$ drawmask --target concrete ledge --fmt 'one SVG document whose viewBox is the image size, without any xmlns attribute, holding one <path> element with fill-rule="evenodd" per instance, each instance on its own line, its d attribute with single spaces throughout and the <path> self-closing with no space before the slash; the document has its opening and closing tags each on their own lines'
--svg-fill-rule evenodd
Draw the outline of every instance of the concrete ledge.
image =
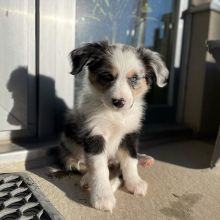
<svg viewBox="0 0 220 220">
<path fill-rule="evenodd" d="M 54 142 L 45 142 L 47 143 L 33 144 L 29 144 L 25 147 L 14 143 L 4 144 L 0 145 L 0 165 L 6 165 L 10 163 L 22 162 L 26 168 L 34 168 L 41 167 L 47 165 L 49 165 L 57 161 L 58 155 L 58 143 Z"/>
</svg>

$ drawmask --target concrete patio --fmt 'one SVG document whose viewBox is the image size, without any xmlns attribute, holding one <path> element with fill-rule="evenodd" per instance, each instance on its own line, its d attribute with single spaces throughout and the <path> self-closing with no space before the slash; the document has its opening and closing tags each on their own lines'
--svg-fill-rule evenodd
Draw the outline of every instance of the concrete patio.
<svg viewBox="0 0 220 220">
<path fill-rule="evenodd" d="M 209 159 L 213 146 L 208 143 L 195 140 L 182 141 L 168 144 L 162 144 L 152 147 L 147 150 L 143 150 L 144 144 L 143 142 L 141 152 L 145 152 L 155 157 L 156 161 L 155 165 L 151 168 L 146 169 L 140 168 L 140 174 L 149 184 L 148 192 L 145 198 L 139 197 L 128 194 L 123 187 L 116 192 L 117 205 L 112 214 L 107 212 L 98 211 L 90 207 L 88 193 L 81 190 L 79 186 L 79 181 L 80 177 L 76 175 L 60 176 L 57 178 L 52 175 L 56 168 L 52 167 L 48 167 L 26 170 L 24 163 L 20 162 L 15 164 L 3 165 L 0 166 L 0 172 L 27 172 L 33 179 L 41 189 L 46 196 L 60 213 L 68 220 L 89 219 L 103 220 L 104 219 L 141 219 L 160 220 L 164 219 L 197 220 L 215 220 L 219 219 L 220 213 L 220 168 L 218 167 L 212 170 L 207 168 Z"/>
</svg>

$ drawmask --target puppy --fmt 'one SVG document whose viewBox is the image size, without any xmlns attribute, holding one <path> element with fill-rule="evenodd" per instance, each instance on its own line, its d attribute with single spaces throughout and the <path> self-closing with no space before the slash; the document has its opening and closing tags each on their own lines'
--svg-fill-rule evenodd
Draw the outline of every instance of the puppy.
<svg viewBox="0 0 220 220">
<path fill-rule="evenodd" d="M 90 43 L 72 51 L 70 55 L 72 63 L 72 75 L 80 74 L 85 66 L 85 74 L 83 74 L 82 87 L 74 111 L 69 113 L 66 120 L 64 133 L 62 138 L 61 145 L 63 150 L 62 157 L 64 164 L 68 170 L 77 165 L 80 170 L 85 169 L 86 174 L 82 179 L 81 184 L 89 184 L 91 205 L 95 208 L 111 212 L 116 203 L 114 192 L 120 184 L 120 179 L 116 178 L 110 181 L 108 165 L 110 161 L 118 161 L 121 170 L 124 183 L 128 191 L 134 194 L 145 196 L 147 189 L 147 183 L 139 177 L 137 166 L 138 162 L 137 157 L 138 136 L 141 128 L 143 115 L 146 104 L 144 97 L 149 90 L 153 81 L 155 81 L 159 87 L 165 86 L 168 75 L 168 71 L 159 54 L 148 49 L 142 48 L 135 48 L 131 46 L 119 44 L 111 45 L 107 42 L 100 42 L 96 43 Z"/>
</svg>

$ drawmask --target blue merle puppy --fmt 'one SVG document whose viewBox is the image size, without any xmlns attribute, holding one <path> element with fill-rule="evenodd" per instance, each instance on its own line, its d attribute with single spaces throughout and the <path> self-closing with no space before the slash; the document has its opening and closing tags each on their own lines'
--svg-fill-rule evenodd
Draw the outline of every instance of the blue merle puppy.
<svg viewBox="0 0 220 220">
<path fill-rule="evenodd" d="M 137 147 L 138 143 L 138 137 L 142 124 L 142 119 L 146 104 L 144 97 L 149 90 L 153 81 L 155 81 L 159 87 L 165 86 L 168 75 L 168 71 L 159 54 L 148 49 L 144 48 L 135 48 L 131 46 L 120 44 L 111 45 L 107 42 L 99 42 L 97 43 L 90 43 L 76 49 L 71 52 L 71 59 L 73 68 L 71 73 L 74 75 L 78 74 L 85 68 L 85 73 L 82 82 L 82 88 L 79 95 L 75 109 L 71 112 L 67 114 L 65 129 L 62 138 L 61 145 L 63 150 L 62 159 L 66 168 L 70 171 L 73 167 L 86 172 L 80 184 L 88 184 L 90 188 L 90 197 L 92 206 L 98 209 L 112 211 L 116 202 L 114 193 L 121 183 L 119 178 L 109 179 L 109 161 L 117 161 L 120 165 L 123 179 L 125 186 L 129 192 L 144 196 L 147 190 L 147 183 L 139 176 L 137 167 L 138 161 Z"/>
</svg>

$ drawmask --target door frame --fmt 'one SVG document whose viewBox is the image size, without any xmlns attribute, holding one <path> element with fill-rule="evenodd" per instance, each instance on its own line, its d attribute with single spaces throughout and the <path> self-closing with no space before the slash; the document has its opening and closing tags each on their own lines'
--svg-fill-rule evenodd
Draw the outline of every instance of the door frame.
<svg viewBox="0 0 220 220">
<path fill-rule="evenodd" d="M 70 74 L 71 68 L 69 57 L 69 53 L 75 48 L 75 32 L 76 10 L 76 0 L 66 0 L 62 1 L 56 0 L 38 0 L 39 14 L 39 23 L 40 31 L 38 32 L 39 41 L 38 68 L 37 72 L 38 86 L 37 90 L 38 98 L 38 114 L 37 136 L 41 138 L 53 136 L 57 121 L 54 118 L 54 111 L 60 101 L 67 106 L 65 107 L 72 109 L 74 106 L 74 77 Z M 53 92 L 50 91 L 45 97 L 45 92 L 48 88 L 48 85 Z"/>
</svg>

